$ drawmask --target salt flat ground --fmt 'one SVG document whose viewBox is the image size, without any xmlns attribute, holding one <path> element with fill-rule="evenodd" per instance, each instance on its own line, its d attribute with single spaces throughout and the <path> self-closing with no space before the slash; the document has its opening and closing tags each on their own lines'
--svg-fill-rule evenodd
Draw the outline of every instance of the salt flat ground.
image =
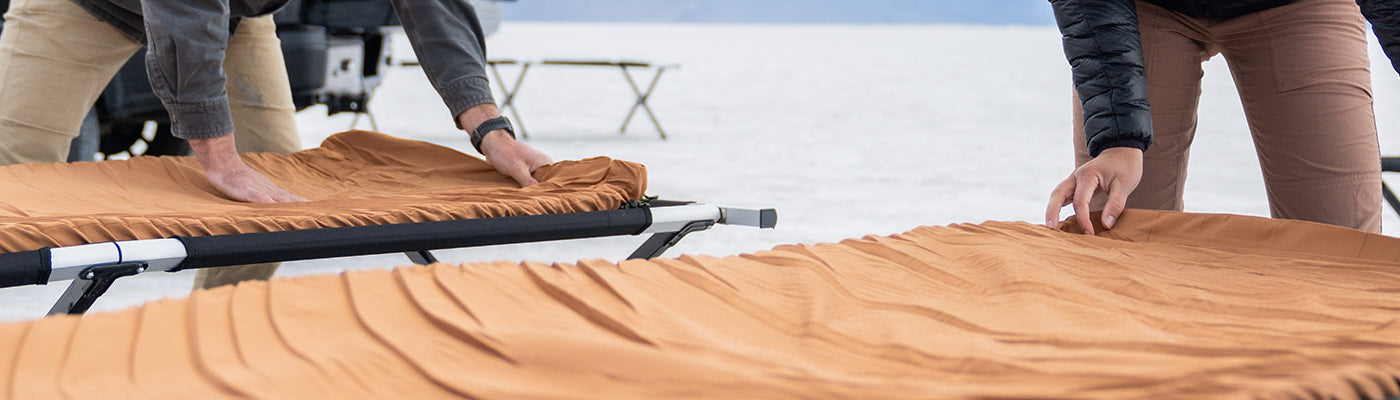
<svg viewBox="0 0 1400 400">
<path fill-rule="evenodd" d="M 634 98 L 618 69 L 538 67 L 529 73 L 517 102 L 531 137 L 527 142 L 560 160 L 604 155 L 646 164 L 650 175 L 649 192 L 671 199 L 701 200 L 720 205 L 778 208 L 780 217 L 776 231 L 723 226 L 691 236 L 668 253 L 736 254 L 767 249 L 779 244 L 825 242 L 872 234 L 895 234 L 918 226 L 999 220 L 1041 221 L 1049 190 L 1071 171 L 1069 74 L 1054 27 L 769 25 L 682 25 L 510 23 L 488 41 L 491 58 L 573 58 L 636 59 L 683 64 L 663 78 L 650 102 L 672 138 L 660 141 L 647 121 L 639 118 L 625 136 L 615 132 Z M 1262 178 L 1228 68 L 1219 57 L 1205 64 L 1206 78 L 1186 197 L 1188 211 L 1268 215 Z M 381 131 L 469 150 L 466 135 L 454 129 L 445 107 L 416 67 L 391 69 L 371 104 Z M 643 240 L 639 236 L 444 251 L 437 253 L 444 261 L 515 260 L 567 262 L 585 258 L 621 259 Z M 187 295 L 193 273 L 144 275 L 119 281 L 94 307 L 94 311 L 118 310 L 158 298 Z M 1400 80 L 1373 43 L 1374 88 L 1382 152 L 1400 156 Z M 0 320 L 41 317 L 66 285 L 0 289 Z M 345 269 L 388 268 L 409 263 L 401 254 L 287 263 L 280 276 L 336 273 Z M 299 113 L 298 120 L 307 147 L 351 126 L 348 114 L 328 118 L 320 107 Z M 1400 236 L 1400 219 L 1387 209 L 1385 233 Z M 395 41 L 399 58 L 414 58 L 405 39 Z M 516 69 L 506 69 L 507 80 L 514 80 Z"/>
</svg>

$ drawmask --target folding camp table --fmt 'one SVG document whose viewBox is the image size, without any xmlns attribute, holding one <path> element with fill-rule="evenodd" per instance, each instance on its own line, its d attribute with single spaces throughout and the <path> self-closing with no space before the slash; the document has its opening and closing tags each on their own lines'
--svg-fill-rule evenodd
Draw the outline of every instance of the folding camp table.
<svg viewBox="0 0 1400 400">
<path fill-rule="evenodd" d="M 623 60 L 546 59 L 536 63 L 540 65 L 594 67 L 614 67 L 619 68 L 636 97 L 619 130 L 620 135 L 625 132 L 638 109 L 644 110 L 662 139 L 667 139 L 666 134 L 655 114 L 647 102 L 654 91 L 663 74 L 669 69 L 679 68 L 679 64 L 658 65 L 643 61 Z M 487 61 L 502 91 L 503 97 L 499 108 L 503 111 L 509 109 L 515 120 L 516 129 L 523 138 L 529 138 L 515 101 L 524 79 L 530 68 L 535 62 L 505 59 Z M 649 85 L 643 90 L 637 83 L 632 74 L 633 69 L 656 69 Z M 520 71 L 512 86 L 508 84 L 499 71 L 499 65 L 520 65 Z"/>
<path fill-rule="evenodd" d="M 687 202 L 654 200 L 643 206 L 615 210 L 318 229 L 109 242 L 0 254 L 0 287 L 37 285 L 66 280 L 73 281 L 48 314 L 82 314 L 119 278 L 155 271 L 175 272 L 186 269 L 403 252 L 416 264 L 429 264 L 437 261 L 429 250 L 613 236 L 651 234 L 650 238 L 630 255 L 629 259 L 657 257 L 690 233 L 705 230 L 717 224 L 773 228 L 776 224 L 776 211 L 772 209 L 739 209 Z"/>
<path fill-rule="evenodd" d="M 1383 180 L 1382 183 L 1382 194 L 1387 202 L 1397 214 L 1400 214 L 1400 199 Z M 1400 157 L 1382 157 L 1382 172 L 1395 172 L 1400 173 Z"/>
</svg>

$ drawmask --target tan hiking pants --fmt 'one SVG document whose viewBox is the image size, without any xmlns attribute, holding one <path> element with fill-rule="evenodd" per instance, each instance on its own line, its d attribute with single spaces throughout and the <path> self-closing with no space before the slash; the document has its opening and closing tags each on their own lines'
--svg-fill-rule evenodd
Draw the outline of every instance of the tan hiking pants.
<svg viewBox="0 0 1400 400">
<path fill-rule="evenodd" d="M 0 165 L 65 161 L 71 140 L 78 135 L 81 122 L 118 69 L 140 48 L 140 44 L 98 19 L 69 0 L 14 0 L 10 4 L 0 41 Z M 288 153 L 300 150 L 301 145 L 294 118 L 294 107 L 279 42 L 271 16 L 244 19 L 230 40 L 224 65 L 239 151 Z M 266 279 L 275 273 L 277 263 L 198 270 L 195 287 L 208 288 L 253 279 Z"/>
<path fill-rule="evenodd" d="M 1374 118 L 1365 22 L 1354 0 L 1301 0 L 1295 3 L 1223 21 L 1192 18 L 1139 0 L 1137 7 L 1155 140 L 1144 155 L 1144 174 L 1140 185 L 1128 199 L 1129 208 L 1181 210 L 1190 146 L 1196 130 L 1198 101 L 1201 93 L 1202 62 L 1219 53 L 1225 57 L 1239 92 L 1263 172 L 1271 214 L 1277 218 L 1298 219 L 1343 226 L 1379 233 L 1381 216 L 1379 148 Z M 1074 102 L 1076 162 L 1078 166 L 1090 160 L 1084 137 L 1082 111 L 1077 97 Z"/>
</svg>

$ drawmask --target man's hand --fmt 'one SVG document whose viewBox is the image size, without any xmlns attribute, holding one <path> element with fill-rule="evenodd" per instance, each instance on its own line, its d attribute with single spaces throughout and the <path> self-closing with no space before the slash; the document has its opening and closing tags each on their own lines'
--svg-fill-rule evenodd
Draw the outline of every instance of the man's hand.
<svg viewBox="0 0 1400 400">
<path fill-rule="evenodd" d="M 1046 225 L 1053 227 L 1058 223 L 1060 211 L 1064 206 L 1072 204 L 1078 221 L 1085 234 L 1095 234 L 1090 218 L 1089 204 L 1095 193 L 1101 190 L 1106 191 L 1108 195 L 1107 203 L 1102 213 L 1102 223 L 1110 230 L 1124 209 L 1127 198 L 1140 182 L 1143 171 L 1143 153 L 1139 149 L 1127 147 L 1118 147 L 1102 151 L 1099 156 L 1077 168 L 1067 179 L 1059 184 L 1052 192 L 1046 212 Z"/>
<path fill-rule="evenodd" d="M 487 134 L 482 140 L 481 147 L 487 161 L 499 172 L 513 178 L 524 188 L 539 183 L 531 174 L 540 167 L 552 163 L 551 159 L 543 153 L 521 142 L 515 140 L 502 130 L 498 130 Z"/>
<path fill-rule="evenodd" d="M 502 130 L 489 132 L 482 140 L 480 148 L 487 161 L 499 172 L 513 178 L 524 188 L 539 183 L 530 174 L 540 167 L 552 163 L 551 159 L 543 153 L 527 145 L 512 138 L 510 134 Z M 497 107 L 489 102 L 466 109 L 457 118 L 458 126 L 469 132 L 484 122 L 499 115 Z"/>
<path fill-rule="evenodd" d="M 237 201 L 260 203 L 305 202 L 307 199 L 282 189 L 263 175 L 247 166 L 237 153 L 233 136 L 232 134 L 214 138 L 188 140 L 197 160 L 203 167 L 210 182 L 224 194 Z"/>
</svg>

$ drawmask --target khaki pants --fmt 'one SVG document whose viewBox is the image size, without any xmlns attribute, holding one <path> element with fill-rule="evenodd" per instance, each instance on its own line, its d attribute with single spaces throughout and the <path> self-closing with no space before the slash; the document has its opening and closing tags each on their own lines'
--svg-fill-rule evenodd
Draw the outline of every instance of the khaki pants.
<svg viewBox="0 0 1400 400">
<path fill-rule="evenodd" d="M 1381 208 L 1379 149 L 1372 105 L 1366 26 L 1354 0 L 1302 0 L 1295 3 L 1223 21 L 1192 18 L 1139 0 L 1137 4 L 1155 141 L 1144 155 L 1144 176 L 1137 190 L 1128 198 L 1127 207 L 1181 211 L 1189 148 L 1196 130 L 1198 101 L 1201 93 L 1202 62 L 1217 54 L 1223 54 L 1235 80 L 1263 171 L 1271 213 L 1276 218 L 1299 219 L 1380 232 Z M 1085 141 L 1079 99 L 1074 100 L 1076 161 L 1081 165 L 1090 160 Z"/>
<path fill-rule="evenodd" d="M 118 69 L 140 48 L 139 44 L 68 0 L 13 0 L 5 17 L 6 21 L 0 39 L 0 165 L 59 162 L 65 161 L 71 140 L 78 135 L 81 122 Z M 224 65 L 239 151 L 288 153 L 300 150 L 301 145 L 294 118 L 294 108 L 281 51 L 271 16 L 243 19 L 230 41 Z M 208 288 L 254 279 L 266 279 L 275 273 L 277 263 L 198 270 L 195 288 Z"/>
</svg>

